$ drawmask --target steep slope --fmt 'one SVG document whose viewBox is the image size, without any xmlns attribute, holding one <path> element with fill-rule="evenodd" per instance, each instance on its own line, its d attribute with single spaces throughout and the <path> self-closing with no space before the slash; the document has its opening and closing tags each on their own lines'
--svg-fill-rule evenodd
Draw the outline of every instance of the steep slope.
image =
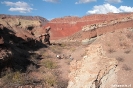
<svg viewBox="0 0 133 88">
<path fill-rule="evenodd" d="M 101 23 L 97 23 L 89 25 L 84 26 L 81 28 L 83 29 L 69 37 L 70 40 L 80 40 L 93 38 L 104 34 L 108 32 L 112 32 L 117 30 L 125 28 L 129 28 L 133 27 L 133 15 L 131 15 L 131 16 L 115 20 L 112 20 Z"/>
<path fill-rule="evenodd" d="M 46 24 L 48 21 L 44 18 L 40 17 L 24 16 L 18 16 L 4 15 L 0 15 L 0 72 L 4 67 L 8 67 L 9 66 L 13 68 L 14 69 L 20 69 L 25 70 L 28 63 L 29 65 L 30 61 L 30 60 L 27 59 L 30 57 L 30 53 L 28 52 L 36 50 L 42 47 L 44 47 L 47 45 L 42 44 L 39 40 L 34 31 L 38 29 L 38 28 L 42 28 L 42 25 Z M 45 33 L 45 30 L 41 30 L 44 31 Z M 17 65 L 19 66 L 16 66 Z"/>
<path fill-rule="evenodd" d="M 31 37 L 29 38 L 34 38 L 32 37 L 37 35 L 36 34 L 35 32 L 39 29 L 42 29 L 41 32 L 45 31 L 43 30 L 42 26 L 48 22 L 48 20 L 44 18 L 35 16 L 36 17 L 28 16 L 19 16 L 5 15 L 0 15 L 0 24 L 1 24 L 5 27 L 16 33 L 16 34 L 18 37 L 22 37 L 24 40 L 25 36 Z"/>
</svg>

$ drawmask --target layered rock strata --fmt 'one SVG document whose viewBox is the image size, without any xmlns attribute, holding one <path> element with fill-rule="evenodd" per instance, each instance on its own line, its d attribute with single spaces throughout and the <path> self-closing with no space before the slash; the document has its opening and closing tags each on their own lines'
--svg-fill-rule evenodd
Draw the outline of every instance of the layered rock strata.
<svg viewBox="0 0 133 88">
<path fill-rule="evenodd" d="M 69 36 L 73 36 L 73 34 L 78 32 L 82 30 L 85 31 L 101 28 L 107 27 L 108 26 L 112 26 L 116 24 L 125 23 L 132 20 L 133 19 L 132 16 L 133 18 L 133 13 L 124 13 L 118 14 L 111 13 L 107 14 L 99 14 L 89 15 L 81 17 L 69 16 L 60 18 L 56 18 L 52 20 L 43 27 L 50 26 L 51 26 L 51 39 L 59 39 L 64 38 Z M 76 37 L 78 37 L 77 35 Z"/>
</svg>

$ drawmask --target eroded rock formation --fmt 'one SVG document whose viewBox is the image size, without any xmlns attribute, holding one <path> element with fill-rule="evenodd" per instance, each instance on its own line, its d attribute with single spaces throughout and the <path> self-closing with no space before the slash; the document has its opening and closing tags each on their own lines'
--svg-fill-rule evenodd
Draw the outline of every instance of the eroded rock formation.
<svg viewBox="0 0 133 88">
<path fill-rule="evenodd" d="M 45 47 L 46 45 L 38 41 L 37 37 L 36 36 L 35 30 L 39 29 L 37 28 L 42 28 L 41 33 L 45 32 L 45 30 L 43 30 L 42 25 L 48 22 L 45 18 L 38 17 L 22 16 L 18 16 L 4 15 L 0 15 L 0 72 L 5 68 L 9 66 L 10 67 L 14 69 L 20 69 L 24 70 L 26 69 L 26 65 L 27 65 L 31 62 L 27 59 L 30 57 L 30 53 L 28 52 L 39 49 L 41 47 Z M 16 66 L 17 65 L 19 66 Z"/>
<path fill-rule="evenodd" d="M 83 26 L 82 31 L 91 31 L 96 29 L 99 28 L 107 26 L 111 26 L 116 24 L 121 23 L 127 22 L 133 20 L 133 15 L 129 15 L 129 16 L 122 18 L 111 20 L 100 23 L 97 23 L 89 25 Z"/>
<path fill-rule="evenodd" d="M 92 30 L 94 29 L 108 26 L 108 25 L 110 26 L 121 23 L 126 23 L 127 19 L 128 21 L 132 21 L 131 20 L 133 16 L 133 13 L 124 13 L 118 14 L 111 13 L 107 14 L 99 14 L 89 15 L 81 17 L 69 16 L 68 17 L 56 18 L 52 20 L 47 24 L 46 23 L 45 27 L 50 26 L 51 26 L 51 30 L 52 28 L 51 32 L 52 36 L 51 34 L 51 39 L 59 39 L 64 38 L 70 36 L 71 36 L 75 33 L 78 32 L 83 29 L 84 30 L 88 30 L 87 26 L 91 28 L 88 28 Z"/>
<path fill-rule="evenodd" d="M 112 84 L 116 84 L 117 83 L 116 68 L 118 63 L 117 62 L 115 59 L 116 58 L 109 58 L 105 56 L 105 51 L 104 53 L 103 49 L 101 45 L 92 45 L 88 47 L 86 51 L 86 56 L 84 56 L 82 60 L 78 61 L 75 60 L 71 62 L 70 67 L 69 81 L 68 86 L 67 88 L 111 88 L 112 86 Z"/>
</svg>

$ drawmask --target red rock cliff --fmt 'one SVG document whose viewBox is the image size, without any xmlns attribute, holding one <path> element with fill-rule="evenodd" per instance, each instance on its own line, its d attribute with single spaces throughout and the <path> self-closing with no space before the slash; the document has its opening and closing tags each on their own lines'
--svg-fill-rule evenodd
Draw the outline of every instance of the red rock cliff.
<svg viewBox="0 0 133 88">
<path fill-rule="evenodd" d="M 47 24 L 43 27 L 51 26 L 51 39 L 58 39 L 70 36 L 77 32 L 81 30 L 84 26 L 94 24 L 98 24 L 108 21 L 120 19 L 124 18 L 129 17 L 132 15 L 133 15 L 133 13 L 126 13 L 116 14 L 110 13 L 108 14 L 102 14 L 90 15 L 84 16 L 80 18 L 81 17 L 74 17 L 70 16 L 61 18 L 56 18 L 52 20 Z"/>
</svg>

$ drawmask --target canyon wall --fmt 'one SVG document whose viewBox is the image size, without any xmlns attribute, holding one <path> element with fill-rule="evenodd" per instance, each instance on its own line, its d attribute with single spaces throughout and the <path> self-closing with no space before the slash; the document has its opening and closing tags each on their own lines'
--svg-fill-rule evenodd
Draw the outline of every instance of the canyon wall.
<svg viewBox="0 0 133 88">
<path fill-rule="evenodd" d="M 40 48 L 39 46 L 43 45 L 42 43 L 37 40 L 39 40 L 36 34 L 36 31 L 39 29 L 41 29 L 41 33 L 38 35 L 41 35 L 43 31 L 45 34 L 45 30 L 42 30 L 45 28 L 41 27 L 49 21 L 44 18 L 40 17 L 24 16 L 17 16 L 7 15 L 1 14 L 0 17 L 0 71 L 5 67 L 7 67 L 11 65 L 12 64 L 13 66 L 10 67 L 16 68 L 14 67 L 16 64 L 19 64 L 19 67 L 21 67 L 21 69 L 25 69 L 22 67 L 25 67 L 29 60 L 27 59 L 30 55 L 29 51 Z M 22 64 L 23 66 L 21 66 Z"/>
<path fill-rule="evenodd" d="M 14 32 L 14 34 L 18 37 L 20 37 L 24 39 L 25 40 L 27 40 L 27 38 L 35 39 L 35 38 L 43 33 L 45 33 L 45 31 L 43 27 L 43 24 L 44 26 L 47 22 L 48 24 L 48 20 L 42 17 L 36 16 L 32 17 L 34 16 L 22 16 L 8 15 L 0 14 L 0 26 L 1 30 L 5 28 L 9 29 L 10 31 Z M 0 40 L 2 44 L 2 36 L 0 39 Z M 38 32 L 40 31 L 41 31 L 39 35 Z"/>
<path fill-rule="evenodd" d="M 69 16 L 60 18 L 56 18 L 52 20 L 47 24 L 43 27 L 51 26 L 51 39 L 59 39 L 64 38 L 70 36 L 71 36 L 77 32 L 80 32 L 78 31 L 89 29 L 86 27 L 90 27 L 90 25 L 95 25 L 97 26 L 98 24 L 99 28 L 105 26 L 107 25 L 105 24 L 111 25 L 115 23 L 117 21 L 118 23 L 115 24 L 118 24 L 119 23 L 118 20 L 119 22 L 119 20 L 124 22 L 124 20 L 129 19 L 131 20 L 133 16 L 133 13 L 124 13 L 118 14 L 110 13 L 108 14 L 99 14 L 89 15 L 81 17 Z M 93 26 L 92 29 L 94 28 Z"/>
</svg>

